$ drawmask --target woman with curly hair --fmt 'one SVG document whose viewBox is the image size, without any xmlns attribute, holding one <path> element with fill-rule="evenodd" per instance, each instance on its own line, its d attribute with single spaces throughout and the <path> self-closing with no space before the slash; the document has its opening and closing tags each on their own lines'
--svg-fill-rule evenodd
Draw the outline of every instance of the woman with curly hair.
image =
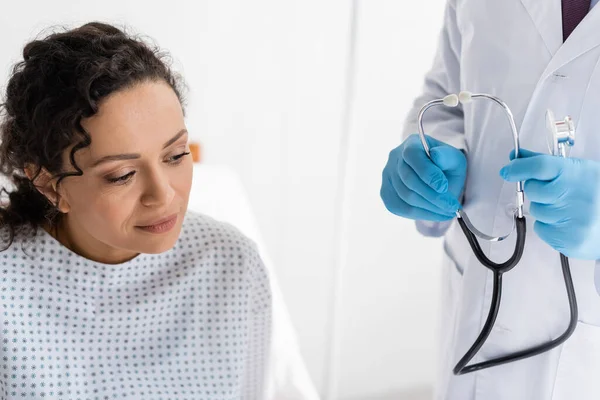
<svg viewBox="0 0 600 400">
<path fill-rule="evenodd" d="M 182 93 L 183 84 L 159 50 L 113 26 L 91 22 L 78 28 L 53 34 L 25 45 L 23 59 L 13 67 L 0 112 L 0 169 L 13 185 L 4 190 L 5 200 L 0 215 L 4 251 L 0 252 L 0 399 L 262 399 L 270 330 L 271 298 L 267 274 L 254 244 L 232 227 L 187 210 L 192 175 Z"/>
</svg>

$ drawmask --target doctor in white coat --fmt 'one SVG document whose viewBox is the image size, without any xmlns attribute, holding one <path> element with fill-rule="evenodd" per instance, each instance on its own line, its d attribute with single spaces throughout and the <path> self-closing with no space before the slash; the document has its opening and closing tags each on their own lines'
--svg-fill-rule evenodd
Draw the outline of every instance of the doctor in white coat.
<svg viewBox="0 0 600 400">
<path fill-rule="evenodd" d="M 448 0 L 435 63 L 426 76 L 424 89 L 409 115 L 402 144 L 392 151 L 383 173 L 381 196 L 390 212 L 416 220 L 419 231 L 428 236 L 444 236 L 445 255 L 439 375 L 436 385 L 436 398 L 452 400 L 573 400 L 600 399 L 600 262 L 600 191 L 600 6 L 595 7 L 597 1 L 559 0 Z M 563 345 L 535 357 L 455 377 L 451 371 L 478 336 L 489 310 L 493 286 L 492 273 L 477 261 L 452 213 L 461 206 L 479 230 L 496 236 L 511 230 L 515 205 L 515 182 L 525 180 L 527 235 L 524 253 L 519 264 L 504 276 L 504 285 L 499 314 L 490 337 L 471 363 L 484 361 L 552 340 L 564 331 L 569 321 L 569 310 L 558 250 L 569 256 L 580 315 L 574 333 Z M 493 94 L 506 102 L 513 111 L 522 148 L 527 149 L 517 161 L 508 160 L 514 144 L 504 112 L 493 102 L 478 101 L 455 108 L 435 108 L 427 113 L 425 131 L 433 144 L 433 162 L 426 158 L 417 136 L 417 113 L 424 103 L 462 90 Z M 575 122 L 578 136 L 567 161 L 548 155 L 545 118 L 547 108 L 560 118 L 570 115 Z M 480 242 L 486 255 L 496 262 L 504 262 L 514 253 L 514 234 L 505 243 Z M 581 13 L 582 3 L 587 9 L 573 25 L 573 15 Z"/>
</svg>

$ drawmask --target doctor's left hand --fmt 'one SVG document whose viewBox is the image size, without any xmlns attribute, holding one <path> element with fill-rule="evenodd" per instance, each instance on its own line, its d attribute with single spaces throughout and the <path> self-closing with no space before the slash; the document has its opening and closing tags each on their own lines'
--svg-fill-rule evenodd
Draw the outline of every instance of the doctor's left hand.
<svg viewBox="0 0 600 400">
<path fill-rule="evenodd" d="M 600 163 L 594 161 L 574 158 L 564 158 L 520 149 L 518 159 L 513 160 L 500 171 L 500 175 L 509 182 L 524 181 L 525 196 L 531 201 L 529 214 L 536 219 L 534 230 L 538 236 L 556 250 L 569 257 L 590 260 L 600 259 Z"/>
</svg>

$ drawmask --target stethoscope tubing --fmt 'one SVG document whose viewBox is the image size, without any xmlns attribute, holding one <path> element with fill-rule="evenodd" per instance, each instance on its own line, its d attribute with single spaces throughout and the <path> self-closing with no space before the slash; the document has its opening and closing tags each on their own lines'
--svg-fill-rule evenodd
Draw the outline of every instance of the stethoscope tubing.
<svg viewBox="0 0 600 400">
<path fill-rule="evenodd" d="M 503 274 L 511 270 L 519 263 L 524 251 L 526 235 L 526 220 L 523 214 L 524 197 L 523 188 L 523 182 L 518 182 L 516 190 L 517 200 L 513 231 L 506 235 L 497 237 L 485 234 L 474 227 L 463 210 L 457 211 L 457 220 L 478 261 L 493 272 L 493 290 L 490 308 L 485 322 L 478 336 L 473 344 L 452 370 L 455 375 L 461 375 L 529 358 L 546 352 L 564 343 L 573 333 L 577 325 L 578 317 L 578 309 L 574 287 L 570 269 L 569 260 L 564 254 L 560 253 L 561 266 L 570 309 L 570 319 L 566 330 L 559 336 L 551 341 L 522 350 L 474 364 L 468 365 L 481 349 L 491 333 L 499 312 L 502 294 L 502 282 Z M 424 131 L 423 122 L 425 112 L 429 109 L 436 106 L 447 106 L 454 107 L 458 105 L 459 101 L 463 103 L 472 101 L 473 98 L 482 98 L 490 100 L 502 107 L 509 121 L 514 143 L 515 157 L 519 155 L 519 138 L 512 112 L 504 102 L 495 96 L 484 94 L 472 94 L 468 92 L 461 92 L 458 96 L 450 95 L 443 99 L 432 100 L 423 106 L 418 115 L 419 136 L 426 154 L 430 157 L 430 152 Z M 504 262 L 496 263 L 490 260 L 481 249 L 478 238 L 491 242 L 503 241 L 516 229 L 517 236 L 514 250 L 512 256 Z M 564 148 L 560 155 L 565 156 Z"/>
<path fill-rule="evenodd" d="M 578 316 L 578 310 L 575 292 L 568 259 L 565 255 L 560 254 L 561 264 L 570 310 L 570 319 L 566 330 L 557 338 L 545 343 L 499 357 L 474 364 L 468 365 L 481 349 L 491 333 L 499 312 L 502 293 L 502 278 L 504 273 L 509 271 L 517 265 L 520 260 L 524 250 L 526 231 L 526 222 L 525 217 L 520 218 L 515 216 L 517 239 L 514 252 L 510 259 L 503 263 L 499 264 L 492 262 L 483 252 L 475 236 L 460 218 L 458 221 L 475 255 L 482 264 L 493 272 L 493 290 L 490 308 L 488 316 L 480 333 L 474 343 L 456 365 L 453 370 L 454 375 L 461 375 L 533 357 L 551 350 L 565 342 L 573 333 L 577 324 Z"/>
</svg>

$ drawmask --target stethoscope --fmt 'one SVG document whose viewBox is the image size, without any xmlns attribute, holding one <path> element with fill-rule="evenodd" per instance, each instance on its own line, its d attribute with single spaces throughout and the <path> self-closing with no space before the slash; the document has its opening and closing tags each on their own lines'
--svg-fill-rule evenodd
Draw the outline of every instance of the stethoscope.
<svg viewBox="0 0 600 400">
<path fill-rule="evenodd" d="M 460 375 L 532 357 L 548 351 L 560 345 L 570 337 L 576 327 L 578 316 L 578 311 L 573 283 L 570 271 L 569 260 L 565 255 L 559 254 L 570 307 L 570 322 L 565 332 L 555 339 L 548 342 L 503 356 L 471 365 L 467 365 L 479 351 L 487 339 L 491 332 L 499 311 L 502 291 L 502 276 L 517 265 L 524 251 L 526 232 L 526 222 L 523 211 L 524 201 L 523 182 L 516 182 L 516 210 L 514 216 L 513 226 L 510 232 L 502 236 L 493 236 L 485 234 L 474 227 L 464 210 L 458 210 L 456 214 L 457 220 L 475 255 L 482 264 L 493 272 L 493 290 L 491 306 L 485 323 L 479 335 L 474 343 L 456 365 L 452 372 L 456 375 Z M 441 105 L 451 107 L 469 103 L 475 99 L 485 99 L 490 100 L 502 107 L 508 119 L 512 133 L 514 145 L 515 158 L 519 157 L 519 137 L 512 113 L 506 103 L 494 96 L 487 94 L 474 94 L 464 91 L 458 95 L 451 94 L 442 99 L 433 100 L 425 104 L 421 109 L 418 116 L 418 125 L 420 138 L 426 153 L 431 158 L 423 126 L 423 116 L 428 109 Z M 561 120 L 556 121 L 553 114 L 549 109 L 546 114 L 546 123 L 548 131 L 547 141 L 549 150 L 552 155 L 563 157 L 567 157 L 571 148 L 574 144 L 575 130 L 573 120 L 568 116 Z M 517 235 L 515 249 L 512 256 L 506 261 L 502 263 L 496 263 L 492 261 L 483 253 L 477 238 L 491 242 L 503 241 L 516 229 Z"/>
</svg>

